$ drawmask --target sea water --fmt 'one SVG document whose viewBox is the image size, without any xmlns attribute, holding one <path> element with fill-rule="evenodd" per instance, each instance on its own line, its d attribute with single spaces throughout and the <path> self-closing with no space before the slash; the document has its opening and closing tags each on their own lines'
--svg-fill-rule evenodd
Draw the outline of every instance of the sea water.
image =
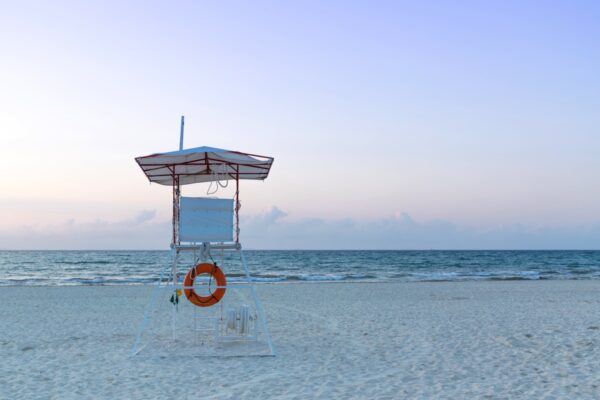
<svg viewBox="0 0 600 400">
<path fill-rule="evenodd" d="M 353 251 L 314 251 L 308 250 L 276 251 L 250 250 L 245 253 L 252 279 L 258 282 L 358 281 L 457 281 L 482 280 L 593 279 L 600 279 L 600 251 Z M 171 253 L 167 251 L 0 251 L 0 286 L 15 285 L 131 285 L 150 284 L 157 281 L 163 272 L 166 277 L 170 268 Z M 240 280 L 244 272 L 240 263 L 232 254 L 215 251 L 211 259 L 225 271 L 230 281 Z M 189 254 L 183 257 L 178 269 L 184 273 L 194 264 L 193 256 Z"/>
</svg>

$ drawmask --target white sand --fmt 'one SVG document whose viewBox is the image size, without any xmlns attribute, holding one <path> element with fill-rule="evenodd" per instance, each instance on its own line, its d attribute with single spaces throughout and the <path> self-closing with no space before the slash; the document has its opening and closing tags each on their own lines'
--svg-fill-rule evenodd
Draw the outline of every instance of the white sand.
<svg viewBox="0 0 600 400">
<path fill-rule="evenodd" d="M 552 398 L 592 399 L 600 397 L 600 281 L 536 281 L 532 282 L 467 282 L 463 283 L 329 284 L 265 285 L 259 287 L 278 353 L 276 358 L 181 359 L 177 358 L 129 357 L 128 353 L 150 291 L 149 287 L 73 287 L 51 288 L 16 287 L 0 288 L 0 399 L 93 398 L 122 399 L 172 399 L 363 398 L 391 399 Z"/>
</svg>

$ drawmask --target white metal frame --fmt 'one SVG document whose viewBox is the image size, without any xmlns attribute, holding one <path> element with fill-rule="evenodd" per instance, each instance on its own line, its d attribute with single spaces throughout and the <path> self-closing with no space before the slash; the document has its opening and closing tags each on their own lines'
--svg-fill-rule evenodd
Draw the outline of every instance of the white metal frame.
<svg viewBox="0 0 600 400">
<path fill-rule="evenodd" d="M 236 177 L 236 187 L 234 207 L 235 217 L 235 241 L 230 243 L 216 243 L 210 242 L 185 244 L 180 242 L 179 235 L 180 209 L 180 201 L 181 195 L 178 175 L 173 166 L 173 210 L 170 277 L 165 280 L 165 273 L 168 267 L 162 272 L 146 308 L 143 319 L 139 327 L 136 338 L 131 350 L 131 355 L 136 355 L 143 349 L 142 338 L 156 311 L 161 293 L 174 293 L 179 289 L 187 289 L 179 279 L 178 262 L 182 253 L 191 251 L 194 255 L 194 266 L 197 261 L 195 255 L 200 250 L 200 261 L 206 261 L 210 255 L 211 249 L 233 251 L 238 254 L 243 268 L 244 280 L 224 286 L 227 290 L 248 289 L 250 293 L 258 321 L 258 325 L 268 348 L 268 354 L 259 354 L 263 355 L 276 356 L 263 307 L 258 298 L 255 286 L 250 275 L 246 260 L 239 238 L 239 211 L 240 207 L 239 196 L 239 173 Z M 177 336 L 177 321 L 178 307 L 174 305 L 172 309 L 171 325 L 172 339 L 174 343 Z M 237 338 L 220 335 L 221 341 L 245 341 L 258 339 L 258 330 L 255 330 L 256 337 Z M 183 140 L 184 118 L 183 115 L 181 119 L 180 142 L 180 150 L 183 150 Z M 215 321 L 215 335 L 220 331 L 219 321 Z"/>
<path fill-rule="evenodd" d="M 226 249 L 235 251 L 239 255 L 245 276 L 243 280 L 235 283 L 229 283 L 224 287 L 228 290 L 245 289 L 249 290 L 257 317 L 255 329 L 260 328 L 260 332 L 256 329 L 253 336 L 242 337 L 222 335 L 216 339 L 222 342 L 236 341 L 241 342 L 258 340 L 258 334 L 263 335 L 269 353 L 259 355 L 275 356 L 276 355 L 263 307 L 257 295 L 255 285 L 251 278 L 244 253 L 240 244 L 221 244 L 203 243 L 196 246 L 189 245 L 175 246 L 172 250 L 172 272 L 176 269 L 177 263 L 181 252 L 188 251 L 201 250 L 201 258 L 203 262 L 211 249 Z M 145 348 L 141 345 L 143 335 L 157 308 L 159 298 L 164 298 L 161 293 L 172 293 L 179 289 L 188 289 L 175 275 L 165 280 L 163 272 L 156 285 L 145 312 L 137 333 L 136 338 L 131 350 L 131 355 L 136 355 Z M 174 343 L 177 336 L 177 325 L 178 314 L 177 307 L 173 306 L 171 322 L 172 339 Z M 221 325 L 216 325 L 214 330 L 215 334 L 221 330 Z M 220 286 L 213 286 L 214 290 Z"/>
</svg>

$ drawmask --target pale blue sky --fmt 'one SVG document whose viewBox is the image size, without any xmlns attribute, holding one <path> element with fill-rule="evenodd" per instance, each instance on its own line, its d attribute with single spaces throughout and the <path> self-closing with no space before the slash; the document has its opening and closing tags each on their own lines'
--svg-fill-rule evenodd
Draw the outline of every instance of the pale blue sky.
<svg viewBox="0 0 600 400">
<path fill-rule="evenodd" d="M 15 2 L 2 5 L 0 24 L 0 248 L 167 248 L 171 193 L 165 188 L 148 184 L 133 157 L 177 148 L 179 115 L 186 114 L 186 146 L 210 145 L 276 157 L 271 177 L 265 182 L 248 182 L 241 186 L 246 239 L 254 248 L 309 247 L 429 248 L 600 247 L 600 26 L 600 2 L 420 2 Z M 201 195 L 203 187 L 188 192 Z"/>
</svg>

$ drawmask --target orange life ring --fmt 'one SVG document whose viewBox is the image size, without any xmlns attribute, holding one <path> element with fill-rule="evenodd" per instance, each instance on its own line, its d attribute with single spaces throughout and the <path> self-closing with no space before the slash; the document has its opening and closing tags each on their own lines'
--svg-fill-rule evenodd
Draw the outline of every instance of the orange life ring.
<svg viewBox="0 0 600 400">
<path fill-rule="evenodd" d="M 225 293 L 226 279 L 224 273 L 216 264 L 206 263 L 200 263 L 189 270 L 184 279 L 184 293 L 188 300 L 195 305 L 201 307 L 209 307 L 219 302 Z M 218 288 L 208 296 L 200 296 L 196 294 L 193 288 L 195 277 L 204 273 L 209 273 L 215 280 Z"/>
</svg>

